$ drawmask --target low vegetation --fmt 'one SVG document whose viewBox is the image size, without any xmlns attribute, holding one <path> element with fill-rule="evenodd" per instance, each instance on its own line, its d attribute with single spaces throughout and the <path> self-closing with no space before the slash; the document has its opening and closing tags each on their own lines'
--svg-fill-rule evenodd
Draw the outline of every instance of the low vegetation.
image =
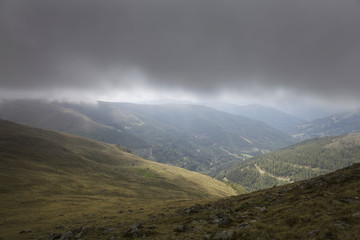
<svg viewBox="0 0 360 240">
<path fill-rule="evenodd" d="M 348 134 L 350 135 L 331 137 L 322 137 L 305 141 L 295 145 L 250 159 L 231 169 L 222 171 L 218 176 L 219 180 L 225 177 L 229 180 L 245 187 L 246 190 L 251 191 L 272 187 L 278 185 L 294 182 L 307 179 L 327 173 L 349 166 L 354 163 L 360 162 L 360 134 Z"/>
<path fill-rule="evenodd" d="M 131 220 L 158 210 L 164 206 L 175 204 L 178 205 L 188 201 L 234 195 L 236 191 L 226 184 L 211 178 L 205 175 L 179 168 L 145 160 L 116 145 L 102 143 L 71 135 L 58 133 L 20 125 L 0 120 L 0 159 L 1 163 L 0 172 L 0 213 L 2 217 L 0 221 L 0 239 L 28 239 L 36 235 L 40 236 L 47 232 L 57 225 L 67 226 L 85 222 L 97 221 L 104 216 L 104 224 L 109 217 L 118 216 L 120 211 L 124 212 L 122 219 Z M 20 231 L 25 231 L 29 228 L 32 234 L 24 235 L 18 235 Z"/>
</svg>

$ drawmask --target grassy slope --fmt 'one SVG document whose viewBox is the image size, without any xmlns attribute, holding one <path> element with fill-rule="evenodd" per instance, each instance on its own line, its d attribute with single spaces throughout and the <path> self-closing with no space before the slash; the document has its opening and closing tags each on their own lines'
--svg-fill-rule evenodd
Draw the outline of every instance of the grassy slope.
<svg viewBox="0 0 360 240">
<path fill-rule="evenodd" d="M 128 146 L 128 147 L 139 146 L 147 146 L 148 144 L 140 138 L 135 136 L 128 132 L 95 122 L 88 117 L 73 109 L 51 102 L 40 100 L 29 100 L 5 100 L 0 103 L 0 118 L 19 123 L 41 128 L 46 129 L 70 133 L 95 140 L 110 143 L 115 143 Z"/>
<path fill-rule="evenodd" d="M 352 133 L 356 133 L 360 132 L 360 111 L 351 111 L 353 112 L 348 112 L 336 114 L 331 116 L 315 120 L 307 124 L 302 125 L 297 128 L 295 137 L 300 140 L 303 139 L 307 139 L 322 136 L 329 136 L 342 135 Z"/>
<path fill-rule="evenodd" d="M 202 202 L 199 213 L 187 214 L 183 209 L 178 209 L 155 222 L 159 227 L 156 235 L 150 239 L 213 239 L 217 232 L 233 230 L 233 236 L 227 239 L 333 239 L 355 240 L 360 238 L 360 164 L 356 164 L 350 167 L 336 171 L 327 175 L 300 182 L 224 199 L 208 203 Z M 213 220 L 225 217 L 230 218 L 233 222 L 220 226 Z M 180 225 L 188 225 L 192 230 L 178 233 L 174 231 Z M 146 222 L 142 225 L 154 224 L 150 222 Z M 239 227 L 241 223 L 243 228 Z"/>
<path fill-rule="evenodd" d="M 257 157 L 247 161 L 223 174 L 230 180 L 243 186 L 250 191 L 271 187 L 275 185 L 297 181 L 321 175 L 350 165 L 353 163 L 360 162 L 360 134 L 351 134 L 349 135 L 333 137 L 322 137 L 305 141 L 287 148 Z M 263 170 L 266 173 L 260 173 L 259 169 Z M 218 177 L 224 177 L 222 175 Z"/>
<path fill-rule="evenodd" d="M 260 239 L 322 239 L 357 240 L 360 235 L 360 164 L 355 164 L 350 167 L 329 174 L 304 181 L 237 196 L 210 201 L 205 200 L 165 204 L 161 207 L 153 207 L 144 214 L 137 210 L 126 216 L 118 212 L 113 215 L 107 214 L 93 217 L 89 216 L 79 218 L 75 225 L 68 225 L 61 228 L 52 227 L 52 232 L 58 232 L 63 233 L 86 224 L 88 230 L 85 234 L 86 239 L 128 239 L 124 234 L 134 223 L 141 223 L 140 236 L 145 233 L 146 239 L 163 240 L 194 239 L 226 239 L 230 240 L 241 239 L 251 240 Z M 214 238 L 221 231 L 232 232 L 231 237 L 225 238 Z M 30 232 L 18 236 L 27 237 L 33 235 L 39 237 L 41 232 L 37 234 Z M 226 218 L 231 220 L 227 224 L 219 225 L 219 221 Z M 186 231 L 176 231 L 180 225 L 185 226 Z M 109 233 L 103 230 L 113 228 L 114 231 Z M 188 209 L 198 209 L 192 213 L 188 213 Z M 122 208 L 114 205 L 117 210 Z"/>
<path fill-rule="evenodd" d="M 11 239 L 15 239 L 19 231 L 28 228 L 34 229 L 33 234 L 46 231 L 56 224 L 68 224 L 100 215 L 106 215 L 117 214 L 121 209 L 125 211 L 142 208 L 148 209 L 157 208 L 165 203 L 226 196 L 235 194 L 234 190 L 222 183 L 204 175 L 179 168 L 148 161 L 126 152 L 114 145 L 97 142 L 75 136 L 28 127 L 1 120 L 0 125 L 0 191 L 1 195 L 0 204 L 0 213 L 2 217 L 0 223 L 0 237 L 7 236 Z M 128 213 L 127 218 L 131 219 L 135 215 Z"/>
</svg>

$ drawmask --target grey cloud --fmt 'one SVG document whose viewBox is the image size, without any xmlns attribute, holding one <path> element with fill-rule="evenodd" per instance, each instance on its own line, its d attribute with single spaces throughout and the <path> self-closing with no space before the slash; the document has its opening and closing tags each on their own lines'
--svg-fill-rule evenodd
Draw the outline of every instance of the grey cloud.
<svg viewBox="0 0 360 240">
<path fill-rule="evenodd" d="M 360 90 L 360 3 L 354 0 L 241 0 L 157 0 L 147 1 L 137 0 L 103 1 L 85 0 L 64 0 L 60 1 L 38 0 L 2 0 L 0 4 L 0 52 L 0 66 L 1 88 L 11 89 L 68 88 L 95 90 L 108 87 L 121 87 L 131 83 L 132 79 L 128 78 L 129 72 L 139 71 L 146 76 L 154 87 L 180 87 L 194 91 L 215 93 L 218 89 L 245 89 L 249 87 L 260 86 L 264 89 L 281 87 L 285 89 L 328 97 L 332 95 L 352 97 L 356 99 Z"/>
</svg>

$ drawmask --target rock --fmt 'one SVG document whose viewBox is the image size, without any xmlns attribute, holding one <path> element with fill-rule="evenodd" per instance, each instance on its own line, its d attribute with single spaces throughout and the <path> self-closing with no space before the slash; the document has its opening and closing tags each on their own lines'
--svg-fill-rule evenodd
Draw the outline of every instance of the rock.
<svg viewBox="0 0 360 240">
<path fill-rule="evenodd" d="M 193 206 L 188 209 L 185 209 L 185 213 L 190 214 L 192 214 L 200 212 L 203 208 L 200 204 L 197 204 Z"/>
<path fill-rule="evenodd" d="M 192 220 L 190 224 L 194 226 L 200 225 L 198 224 L 200 223 L 196 220 Z"/>
<path fill-rule="evenodd" d="M 149 225 L 148 229 L 156 229 L 157 227 L 158 226 L 154 224 L 150 226 Z"/>
<path fill-rule="evenodd" d="M 233 222 L 232 219 L 227 216 L 223 216 L 220 220 L 218 224 L 219 227 L 224 227 L 229 225 Z"/>
<path fill-rule="evenodd" d="M 314 236 L 318 234 L 319 232 L 319 230 L 313 230 L 307 233 L 309 234 L 306 235 L 310 236 Z"/>
<path fill-rule="evenodd" d="M 75 235 L 75 239 L 80 239 L 85 233 L 86 231 L 87 233 L 88 228 L 86 226 L 82 226 L 81 228 L 74 229 L 73 232 L 78 234 Z"/>
<path fill-rule="evenodd" d="M 359 202 L 359 200 L 353 199 L 341 199 L 338 201 L 350 204 L 357 203 Z"/>
<path fill-rule="evenodd" d="M 49 240 L 56 240 L 61 238 L 63 236 L 59 233 L 50 233 L 50 235 Z"/>
<path fill-rule="evenodd" d="M 205 234 L 204 237 L 205 240 L 211 240 L 211 235 L 209 234 Z"/>
<path fill-rule="evenodd" d="M 199 222 L 201 225 L 205 225 L 208 224 L 208 221 L 204 220 L 199 220 Z"/>
<path fill-rule="evenodd" d="M 60 240 L 68 240 L 72 237 L 73 233 L 72 231 L 67 231 L 69 232 L 65 232 L 61 237 Z"/>
<path fill-rule="evenodd" d="M 115 240 L 115 236 L 112 236 L 107 239 L 109 240 Z"/>
<path fill-rule="evenodd" d="M 110 227 L 106 229 L 103 231 L 104 236 L 105 235 L 108 234 L 116 230 L 115 229 L 114 227 Z"/>
<path fill-rule="evenodd" d="M 351 225 L 345 222 L 340 220 L 336 220 L 335 222 L 334 220 L 334 225 L 340 228 L 345 228 L 351 226 Z"/>
<path fill-rule="evenodd" d="M 352 214 L 353 217 L 360 217 L 360 212 L 355 212 L 357 213 Z"/>
<path fill-rule="evenodd" d="M 213 238 L 215 240 L 229 240 L 233 238 L 234 232 L 233 230 L 224 230 L 220 232 L 218 232 L 216 233 Z"/>
<path fill-rule="evenodd" d="M 187 225 L 178 225 L 174 231 L 179 233 L 182 232 L 188 232 L 192 230 L 192 227 Z"/>
<path fill-rule="evenodd" d="M 257 209 L 261 212 L 266 213 L 268 211 L 266 207 L 256 207 L 256 209 Z"/>
<path fill-rule="evenodd" d="M 238 229 L 249 228 L 251 227 L 251 225 L 247 223 L 242 223 L 237 226 Z"/>
<path fill-rule="evenodd" d="M 26 229 L 28 230 L 23 230 L 19 232 L 19 234 L 30 233 L 31 231 L 31 229 Z"/>
<path fill-rule="evenodd" d="M 133 224 L 126 232 L 125 230 L 124 236 L 126 237 L 130 237 L 137 238 L 142 237 L 143 234 L 141 229 L 143 228 L 141 224 L 139 223 L 135 224 Z"/>
</svg>

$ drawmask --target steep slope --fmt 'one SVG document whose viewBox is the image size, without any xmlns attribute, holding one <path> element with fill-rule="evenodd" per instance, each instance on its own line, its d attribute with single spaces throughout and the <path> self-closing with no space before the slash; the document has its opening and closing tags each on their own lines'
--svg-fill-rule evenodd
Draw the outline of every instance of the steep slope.
<svg viewBox="0 0 360 240">
<path fill-rule="evenodd" d="M 190 239 L 228 240 L 243 239 L 253 240 L 260 239 L 277 239 L 281 240 L 296 239 L 304 239 L 308 240 L 319 239 L 357 240 L 360 235 L 360 164 L 354 164 L 353 166 L 322 176 L 314 178 L 309 180 L 272 188 L 248 194 L 210 201 L 195 201 L 180 205 L 168 205 L 148 215 L 127 221 L 118 213 L 105 223 L 99 217 L 94 221 L 79 220 L 76 224 L 61 228 L 53 226 L 52 231 L 52 236 L 68 236 L 72 239 L 79 234 L 86 239 L 140 239 L 167 240 Z M 25 233 L 17 235 L 36 237 L 47 236 L 41 232 L 36 233 Z"/>
<path fill-rule="evenodd" d="M 360 111 L 354 111 L 352 112 L 340 113 L 332 116 L 315 120 L 307 124 L 301 125 L 296 131 L 295 137 L 298 139 L 307 139 L 320 136 L 328 136 L 341 135 L 360 132 Z"/>
<path fill-rule="evenodd" d="M 239 184 L 251 191 L 271 187 L 278 184 L 282 184 L 301 180 L 313 177 L 339 169 L 360 161 L 360 134 L 348 134 L 350 135 L 331 137 L 322 137 L 305 141 L 287 148 L 253 158 L 237 166 L 226 172 L 222 172 L 218 177 L 221 178 L 225 177 L 231 181 Z"/>
<path fill-rule="evenodd" d="M 135 135 L 140 137 L 148 142 L 152 142 L 152 147 L 148 149 L 131 149 L 136 153 L 150 159 L 161 162 L 180 166 L 192 170 L 209 172 L 214 169 L 214 174 L 222 165 L 240 161 L 245 158 L 244 154 L 256 155 L 265 152 L 271 151 L 294 143 L 293 139 L 280 131 L 261 122 L 215 110 L 210 108 L 196 105 L 173 104 L 159 105 L 144 105 L 125 103 L 111 103 L 101 102 L 95 107 L 71 104 L 64 105 L 77 110 L 97 122 L 120 129 L 126 129 Z"/>
<path fill-rule="evenodd" d="M 126 147 L 139 147 L 148 146 L 148 143 L 128 132 L 98 123 L 92 120 L 83 114 L 75 110 L 56 103 L 43 100 L 35 100 L 27 99 L 25 100 L 5 100 L 0 103 L 0 118 L 11 121 L 36 127 L 70 133 L 89 138 L 109 143 L 115 143 L 128 146 Z"/>
<path fill-rule="evenodd" d="M 241 106 L 229 104 L 218 104 L 214 107 L 219 110 L 238 115 L 240 115 L 263 122 L 288 134 L 293 134 L 298 127 L 307 123 L 307 121 L 298 118 L 274 108 L 255 104 Z"/>
<path fill-rule="evenodd" d="M 141 205 L 157 204 L 167 204 L 163 201 L 174 201 L 228 196 L 235 194 L 234 190 L 223 183 L 204 175 L 179 168 L 148 161 L 127 152 L 121 146 L 102 143 L 71 135 L 58 133 L 20 125 L 6 121 L 0 120 L 0 189 L 1 197 L 0 202 L 1 226 L 7 226 L 1 229 L 0 236 L 5 236 L 6 232 L 27 224 L 43 224 L 47 222 L 51 223 L 62 220 L 67 221 L 73 218 L 81 218 L 85 215 L 110 213 L 115 205 L 119 209 L 132 209 L 137 208 Z"/>
</svg>

